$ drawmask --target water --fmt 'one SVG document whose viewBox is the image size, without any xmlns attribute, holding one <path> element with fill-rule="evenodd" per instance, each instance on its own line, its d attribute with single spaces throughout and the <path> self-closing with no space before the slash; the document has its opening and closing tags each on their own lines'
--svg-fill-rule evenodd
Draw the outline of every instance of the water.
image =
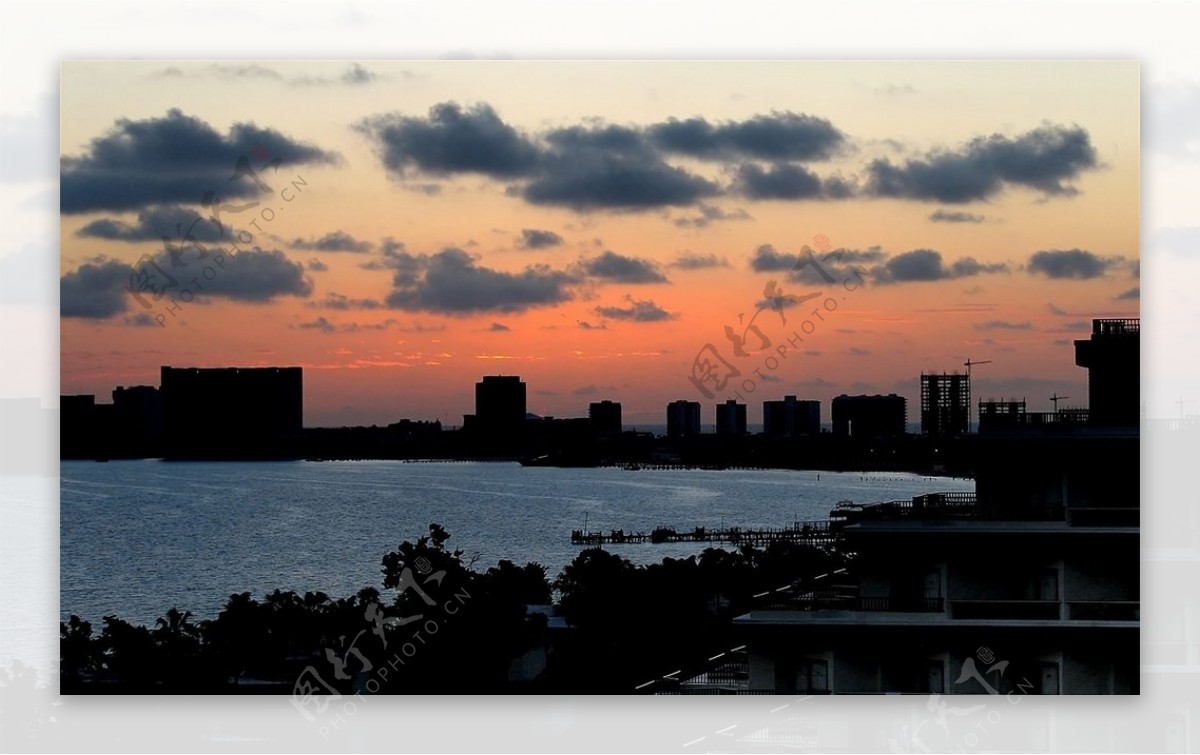
<svg viewBox="0 0 1200 755">
<path fill-rule="evenodd" d="M 839 499 L 862 503 L 902 498 L 933 491 L 972 491 L 973 481 L 889 473 L 841 473 L 802 471 L 729 471 L 524 468 L 514 463 L 300 462 L 288 463 L 173 463 L 149 460 L 61 463 L 61 617 L 75 614 L 96 624 L 108 613 L 150 625 L 172 607 L 191 611 L 199 618 L 215 617 L 231 592 L 251 591 L 258 598 L 276 588 L 297 591 L 321 590 L 335 597 L 348 596 L 366 586 L 381 587 L 381 557 L 404 541 L 425 533 L 430 522 L 442 523 L 452 536 L 447 545 L 461 549 L 483 570 L 502 559 L 542 562 L 552 579 L 581 549 L 569 543 L 573 529 L 644 531 L 661 524 L 685 530 L 697 526 L 782 526 L 797 520 L 824 518 Z M 641 564 L 700 552 L 704 544 L 611 546 L 611 550 Z"/>
</svg>

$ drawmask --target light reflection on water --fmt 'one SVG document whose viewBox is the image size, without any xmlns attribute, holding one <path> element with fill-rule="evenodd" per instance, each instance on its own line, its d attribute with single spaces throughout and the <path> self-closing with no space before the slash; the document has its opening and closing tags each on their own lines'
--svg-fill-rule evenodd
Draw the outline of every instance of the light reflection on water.
<svg viewBox="0 0 1200 755">
<path fill-rule="evenodd" d="M 502 559 L 541 562 L 553 577 L 581 550 L 569 542 L 572 529 L 645 531 L 663 524 L 686 530 L 698 526 L 783 526 L 793 521 L 824 518 L 839 499 L 862 503 L 903 498 L 932 491 L 972 491 L 974 481 L 893 473 L 840 473 L 805 471 L 723 471 L 524 468 L 514 463 L 296 462 L 270 463 L 115 461 L 61 463 L 61 617 L 74 613 L 97 624 L 105 614 L 150 624 L 173 605 L 205 619 L 215 616 L 231 592 L 251 591 L 257 598 L 276 588 L 299 591 L 320 590 L 338 598 L 381 583 L 380 558 L 403 541 L 424 534 L 430 521 L 444 525 L 452 536 L 447 545 L 462 549 L 483 570 Z M 641 564 L 700 552 L 705 544 L 611 546 L 611 550 Z"/>
</svg>

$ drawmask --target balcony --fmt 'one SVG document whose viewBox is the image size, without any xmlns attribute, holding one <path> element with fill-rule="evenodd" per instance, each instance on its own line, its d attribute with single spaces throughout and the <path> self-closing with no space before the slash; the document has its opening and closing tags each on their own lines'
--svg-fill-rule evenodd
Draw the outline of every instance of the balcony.
<svg viewBox="0 0 1200 755">
<path fill-rule="evenodd" d="M 952 619 L 1030 620 L 1058 620 L 1060 616 L 1060 602 L 1056 600 L 950 600 L 950 615 Z"/>
<path fill-rule="evenodd" d="M 1128 621 L 1135 622 L 1140 620 L 1140 602 L 1136 601 L 1067 601 L 1068 619 L 1079 621 L 1088 620 L 1095 621 Z"/>
<path fill-rule="evenodd" d="M 1073 527 L 1140 527 L 1140 508 L 1134 507 L 1070 507 L 1067 513 L 1068 524 Z"/>
<path fill-rule="evenodd" d="M 869 612 L 893 612 L 944 613 L 945 602 L 943 598 L 922 598 L 898 599 L 887 597 L 866 597 L 849 594 L 821 594 L 808 593 L 794 596 L 775 596 L 761 608 L 767 610 L 819 611 L 823 610 Z"/>
</svg>

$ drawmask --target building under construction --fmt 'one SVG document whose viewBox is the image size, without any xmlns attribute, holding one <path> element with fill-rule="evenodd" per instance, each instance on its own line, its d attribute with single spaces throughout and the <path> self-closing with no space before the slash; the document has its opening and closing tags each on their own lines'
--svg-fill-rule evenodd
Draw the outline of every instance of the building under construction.
<svg viewBox="0 0 1200 755">
<path fill-rule="evenodd" d="M 929 374 L 921 373 L 921 421 L 923 434 L 931 436 L 941 437 L 968 434 L 969 428 L 970 400 L 970 375 L 963 373 L 953 373 Z"/>
</svg>

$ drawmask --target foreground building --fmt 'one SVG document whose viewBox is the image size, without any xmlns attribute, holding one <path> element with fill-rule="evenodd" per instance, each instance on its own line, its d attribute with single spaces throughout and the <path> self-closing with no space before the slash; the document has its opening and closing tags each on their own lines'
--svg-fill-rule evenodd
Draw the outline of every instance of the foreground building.
<svg viewBox="0 0 1200 755">
<path fill-rule="evenodd" d="M 1139 330 L 1138 320 L 1095 320 L 1091 338 L 1075 342 L 1077 365 L 1088 367 L 1091 405 L 1087 414 L 1026 413 L 1023 404 L 974 439 L 976 494 L 930 494 L 912 500 L 837 509 L 846 549 L 855 555 L 849 570 L 770 595 L 759 607 L 734 621 L 748 647 L 748 690 L 787 693 L 910 693 L 1127 694 L 1139 692 L 1139 453 L 1137 361 Z"/>
</svg>

